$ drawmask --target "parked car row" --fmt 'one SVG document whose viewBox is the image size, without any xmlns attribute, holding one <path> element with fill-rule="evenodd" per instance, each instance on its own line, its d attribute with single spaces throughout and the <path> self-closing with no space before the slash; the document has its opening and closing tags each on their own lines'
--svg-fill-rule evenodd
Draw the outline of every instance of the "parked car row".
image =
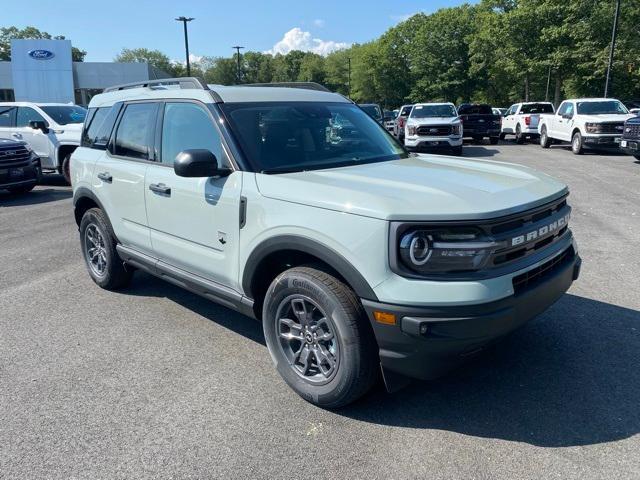
<svg viewBox="0 0 640 480">
<path fill-rule="evenodd" d="M 507 109 L 495 107 L 485 104 L 463 104 L 456 107 L 451 103 L 422 103 L 401 106 L 393 122 L 386 118 L 383 125 L 410 151 L 446 149 L 456 154 L 462 154 L 463 138 L 469 138 L 480 144 L 487 137 L 492 145 L 509 135 L 520 145 L 529 139 L 539 139 L 541 146 L 546 149 L 553 143 L 570 142 L 573 153 L 580 154 L 587 148 L 609 147 L 618 148 L 640 159 L 640 117 L 618 100 L 609 98 L 584 98 L 564 100 L 556 112 L 552 102 L 519 102 Z"/>
</svg>

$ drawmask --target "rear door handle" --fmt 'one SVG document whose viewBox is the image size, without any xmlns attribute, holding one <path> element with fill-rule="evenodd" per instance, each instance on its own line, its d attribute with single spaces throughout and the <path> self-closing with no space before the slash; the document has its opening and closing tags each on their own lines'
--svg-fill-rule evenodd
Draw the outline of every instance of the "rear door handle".
<svg viewBox="0 0 640 480">
<path fill-rule="evenodd" d="M 162 183 L 158 183 L 160 184 L 149 184 L 149 190 L 153 191 L 153 192 L 169 196 L 171 195 L 171 188 Z"/>
<path fill-rule="evenodd" d="M 113 178 L 112 177 L 108 172 L 102 172 L 97 174 L 97 177 L 101 180 L 108 183 L 112 183 Z"/>
</svg>

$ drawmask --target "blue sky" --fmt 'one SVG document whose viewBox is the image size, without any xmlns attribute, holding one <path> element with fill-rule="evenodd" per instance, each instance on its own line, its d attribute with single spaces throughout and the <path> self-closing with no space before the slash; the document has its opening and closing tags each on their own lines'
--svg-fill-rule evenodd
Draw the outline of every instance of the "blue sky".
<svg viewBox="0 0 640 480">
<path fill-rule="evenodd" d="M 65 35 L 74 45 L 88 51 L 86 61 L 111 61 L 122 48 L 144 47 L 163 51 L 172 59 L 182 60 L 184 56 L 182 25 L 172 19 L 182 15 L 196 18 L 189 26 L 190 51 L 193 55 L 226 56 L 232 54 L 232 45 L 242 45 L 251 50 L 286 52 L 290 48 L 309 49 L 322 53 L 326 53 L 345 44 L 368 41 L 377 37 L 390 27 L 417 11 L 431 12 L 443 7 L 458 5 L 465 2 L 457 0 L 384 1 L 380 0 L 262 0 L 224 1 L 186 0 L 33 0 L 2 0 L 2 12 L 0 26 L 34 26 L 53 35 Z"/>
</svg>

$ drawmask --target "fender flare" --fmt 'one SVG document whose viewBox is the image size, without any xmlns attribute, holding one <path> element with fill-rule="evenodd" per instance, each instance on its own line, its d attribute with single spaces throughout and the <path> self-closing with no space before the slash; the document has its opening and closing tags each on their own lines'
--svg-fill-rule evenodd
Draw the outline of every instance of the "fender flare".
<svg viewBox="0 0 640 480">
<path fill-rule="evenodd" d="M 281 235 L 263 240 L 250 254 L 245 264 L 242 279 L 242 286 L 245 294 L 250 295 L 254 276 L 261 262 L 269 255 L 281 250 L 293 250 L 308 254 L 318 258 L 340 274 L 360 298 L 376 301 L 377 297 L 369 284 L 358 270 L 340 254 L 329 247 L 307 237 L 296 235 Z"/>
</svg>

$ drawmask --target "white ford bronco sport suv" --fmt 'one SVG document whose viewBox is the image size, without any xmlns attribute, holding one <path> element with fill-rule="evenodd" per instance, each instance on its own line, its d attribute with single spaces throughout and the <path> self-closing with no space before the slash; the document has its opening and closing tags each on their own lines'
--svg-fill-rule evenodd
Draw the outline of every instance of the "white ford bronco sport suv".
<svg viewBox="0 0 640 480">
<path fill-rule="evenodd" d="M 82 127 L 86 114 L 86 109 L 77 105 L 58 103 L 4 102 L 0 104 L 0 137 L 22 141 L 28 144 L 39 158 L 42 170 L 56 171 L 63 174 L 66 181 L 70 183 L 69 168 L 69 161 L 72 153 L 79 146 Z"/>
<path fill-rule="evenodd" d="M 73 154 L 71 166 L 74 206 L 83 256 L 92 280 L 106 290 L 125 287 L 135 270 L 143 270 L 262 321 L 268 350 L 281 376 L 302 398 L 326 408 L 349 404 L 369 390 L 381 373 L 389 391 L 401 387 L 409 377 L 427 379 L 436 377 L 545 310 L 561 296 L 578 276 L 580 262 L 570 228 L 566 185 L 528 168 L 488 161 L 408 154 L 385 129 L 348 99 L 308 83 L 295 88 L 205 85 L 193 77 L 114 87 L 92 98 L 80 146 Z M 340 118 L 342 135 L 332 134 L 334 119 Z"/>
</svg>

